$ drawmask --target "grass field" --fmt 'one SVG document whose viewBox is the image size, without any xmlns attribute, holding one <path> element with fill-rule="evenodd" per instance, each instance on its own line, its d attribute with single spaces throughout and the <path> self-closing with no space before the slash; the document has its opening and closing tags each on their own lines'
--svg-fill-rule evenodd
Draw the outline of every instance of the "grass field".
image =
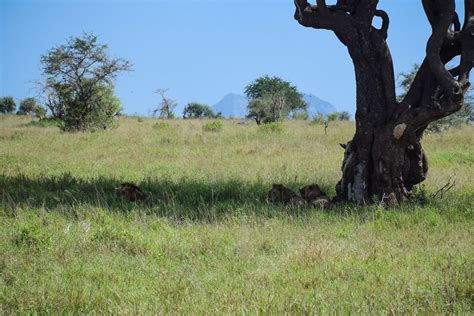
<svg viewBox="0 0 474 316">
<path fill-rule="evenodd" d="M 273 182 L 283 183 L 295 189 L 309 183 L 318 183 L 332 196 L 339 176 L 343 150 L 337 145 L 351 139 L 354 128 L 351 122 L 332 123 L 325 136 L 323 127 L 302 121 L 285 122 L 283 133 L 262 132 L 254 125 L 241 125 L 225 120 L 222 132 L 203 131 L 204 121 L 170 121 L 166 123 L 151 119 L 121 118 L 118 129 L 103 132 L 70 134 L 62 133 L 57 129 L 27 126 L 30 119 L 0 115 L 0 313 L 84 313 L 145 314 L 300 313 L 413 314 L 474 313 L 474 127 L 464 127 L 439 135 L 427 135 L 423 142 L 429 158 L 430 173 L 424 189 L 429 196 L 453 177 L 457 186 L 442 199 L 430 199 L 421 205 L 409 204 L 388 211 L 378 206 L 364 207 L 341 205 L 329 210 L 284 208 L 265 204 L 265 194 Z M 127 203 L 116 197 L 113 188 L 123 181 L 137 182 L 152 198 L 147 204 Z"/>
</svg>

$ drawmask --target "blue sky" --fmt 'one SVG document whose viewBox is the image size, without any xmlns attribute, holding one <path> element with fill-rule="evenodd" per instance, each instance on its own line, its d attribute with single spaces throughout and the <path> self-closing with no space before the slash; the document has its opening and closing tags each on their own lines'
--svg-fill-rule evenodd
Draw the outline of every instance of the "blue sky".
<svg viewBox="0 0 474 316">
<path fill-rule="evenodd" d="M 256 77 L 266 74 L 279 76 L 294 83 L 303 92 L 312 93 L 332 103 L 340 110 L 355 111 L 355 85 L 352 64 L 344 46 L 328 31 L 303 28 L 293 20 L 294 6 L 292 0 L 106 0 L 0 0 L 0 96 L 11 95 L 18 99 L 36 95 L 33 81 L 41 79 L 40 56 L 56 45 L 64 43 L 69 36 L 80 36 L 84 32 L 91 32 L 98 36 L 101 43 L 108 44 L 110 55 L 130 60 L 134 65 L 134 72 L 119 75 L 116 86 L 116 93 L 121 99 L 126 113 L 148 114 L 149 109 L 159 102 L 158 96 L 152 92 L 159 88 L 169 88 L 169 95 L 179 103 L 178 114 L 187 102 L 196 101 L 213 105 L 229 92 L 243 94 L 244 87 Z M 421 1 L 411 0 L 380 0 L 379 8 L 386 10 L 392 18 L 388 39 L 392 52 L 396 73 L 409 70 L 412 64 L 422 62 L 430 29 L 422 8 Z"/>
</svg>

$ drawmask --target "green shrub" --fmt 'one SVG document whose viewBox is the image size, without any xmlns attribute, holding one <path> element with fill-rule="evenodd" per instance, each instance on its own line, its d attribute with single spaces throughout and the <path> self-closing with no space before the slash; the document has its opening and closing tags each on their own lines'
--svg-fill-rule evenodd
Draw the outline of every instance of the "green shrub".
<svg viewBox="0 0 474 316">
<path fill-rule="evenodd" d="M 153 123 L 153 128 L 157 130 L 164 130 L 169 128 L 170 126 L 168 122 L 158 122 L 154 124 Z"/>
<path fill-rule="evenodd" d="M 64 122 L 61 120 L 56 118 L 50 117 L 52 118 L 45 118 L 38 121 L 32 121 L 26 125 L 29 126 L 46 128 L 57 127 L 61 128 L 64 126 Z"/>
<path fill-rule="evenodd" d="M 259 131 L 266 133 L 279 133 L 283 132 L 284 128 L 284 127 L 282 122 L 269 122 L 271 123 L 266 123 L 259 126 Z"/>
<path fill-rule="evenodd" d="M 330 121 L 336 121 L 338 118 L 338 113 L 335 113 L 327 115 L 327 120 Z"/>
<path fill-rule="evenodd" d="M 203 128 L 204 131 L 214 132 L 218 132 L 222 130 L 223 129 L 223 125 L 222 121 L 212 121 L 204 124 L 202 128 Z"/>
<path fill-rule="evenodd" d="M 141 117 L 138 117 L 137 120 L 138 123 L 143 123 L 144 121 L 145 120 Z"/>
</svg>

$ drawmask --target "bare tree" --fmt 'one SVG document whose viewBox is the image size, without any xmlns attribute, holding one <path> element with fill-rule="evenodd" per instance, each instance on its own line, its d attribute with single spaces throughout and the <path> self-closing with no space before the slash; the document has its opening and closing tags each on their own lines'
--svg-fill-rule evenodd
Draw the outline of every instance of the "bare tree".
<svg viewBox="0 0 474 316">
<path fill-rule="evenodd" d="M 425 180 L 428 170 L 427 160 L 421 145 L 421 138 L 427 125 L 461 109 L 464 101 L 464 96 L 470 85 L 468 76 L 474 64 L 474 0 L 464 0 L 465 10 L 465 18 L 462 26 L 455 8 L 455 0 L 421 0 L 423 7 L 433 31 L 427 43 L 426 56 L 406 96 L 400 101 L 396 100 L 394 72 L 391 55 L 386 41 L 389 27 L 389 17 L 387 13 L 377 8 L 379 0 L 338 0 L 336 5 L 326 5 L 326 0 L 317 0 L 317 5 L 311 5 L 305 0 L 295 0 L 296 10 L 294 17 L 302 26 L 333 31 L 339 40 L 347 47 L 355 69 L 357 89 L 356 133 L 353 139 L 345 147 L 345 156 L 342 167 L 342 178 L 336 188 L 339 200 L 350 201 L 362 204 L 373 202 L 374 196 L 392 205 L 406 201 L 413 186 Z M 460 61 L 458 66 L 448 70 L 446 64 L 458 56 Z M 381 27 L 377 28 L 372 25 L 373 17 L 379 17 L 382 21 Z"/>
<path fill-rule="evenodd" d="M 161 101 L 158 107 L 154 109 L 152 109 L 152 116 L 157 116 L 157 113 L 158 114 L 160 118 L 166 118 L 170 119 L 175 117 L 174 112 L 173 112 L 177 105 L 177 102 L 171 99 L 166 95 L 169 89 L 158 89 L 154 92 L 158 94 L 159 94 L 161 98 Z"/>
</svg>

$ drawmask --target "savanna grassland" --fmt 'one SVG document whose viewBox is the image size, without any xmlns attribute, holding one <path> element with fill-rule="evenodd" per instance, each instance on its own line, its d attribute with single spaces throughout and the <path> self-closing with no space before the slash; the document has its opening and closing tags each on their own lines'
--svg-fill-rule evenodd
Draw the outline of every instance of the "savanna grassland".
<svg viewBox="0 0 474 316">
<path fill-rule="evenodd" d="M 385 211 L 380 205 L 365 207 L 340 205 L 331 209 L 294 209 L 265 203 L 266 192 L 273 182 L 283 183 L 295 189 L 310 183 L 318 183 L 332 196 L 339 176 L 343 150 L 338 146 L 351 138 L 354 128 L 352 122 L 338 122 L 330 125 L 326 136 L 323 127 L 303 121 L 285 122 L 282 133 L 261 131 L 254 124 L 240 125 L 228 119 L 220 132 L 207 132 L 202 127 L 206 121 L 195 120 L 159 122 L 153 119 L 121 118 L 117 129 L 92 133 L 61 133 L 59 129 L 28 126 L 29 118 L 0 116 L 0 313 L 88 313 L 141 314 L 304 313 L 409 314 L 474 313 L 474 126 L 425 136 L 423 143 L 430 162 L 430 175 L 418 196 L 426 196 L 420 202 Z M 136 182 L 152 198 L 141 204 L 127 202 L 114 195 L 114 187 L 124 181 Z M 429 197 L 451 178 L 456 178 L 456 185 L 442 200 Z"/>
</svg>

